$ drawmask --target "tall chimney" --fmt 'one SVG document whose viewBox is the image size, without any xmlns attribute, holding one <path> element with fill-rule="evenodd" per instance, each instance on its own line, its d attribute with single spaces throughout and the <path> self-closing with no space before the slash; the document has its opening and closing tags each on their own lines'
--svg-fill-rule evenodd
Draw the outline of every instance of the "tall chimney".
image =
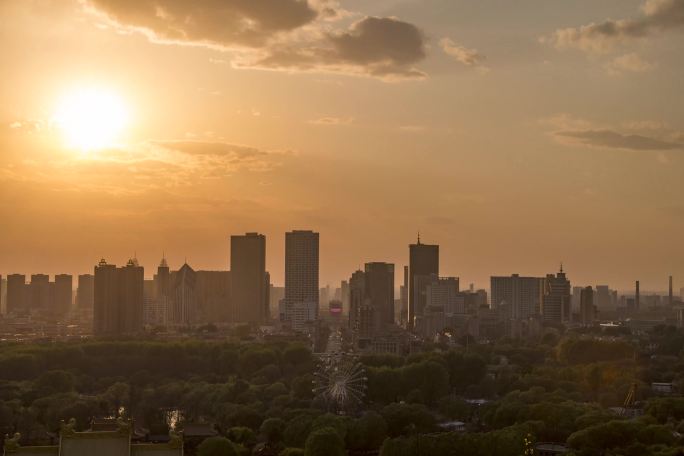
<svg viewBox="0 0 684 456">
<path fill-rule="evenodd" d="M 635 305 L 635 309 L 638 310 L 639 310 L 640 306 L 640 284 L 638 279 L 636 282 L 636 286 Z"/>
<path fill-rule="evenodd" d="M 671 276 L 669 276 L 669 294 L 668 299 L 669 297 L 668 303 L 670 307 L 672 306 L 673 302 L 673 277 Z"/>
</svg>

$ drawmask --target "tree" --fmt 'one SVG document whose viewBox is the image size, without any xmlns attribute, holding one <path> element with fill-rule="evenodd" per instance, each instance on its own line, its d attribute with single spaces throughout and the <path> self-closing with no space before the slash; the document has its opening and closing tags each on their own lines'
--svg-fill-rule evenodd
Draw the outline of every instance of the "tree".
<svg viewBox="0 0 684 456">
<path fill-rule="evenodd" d="M 344 442 L 336 429 L 329 427 L 325 427 L 316 430 L 311 433 L 306 440 L 304 452 L 304 456 L 345 456 L 345 451 Z"/>
<path fill-rule="evenodd" d="M 387 435 L 387 424 L 381 415 L 372 411 L 364 413 L 360 418 L 352 421 L 349 425 L 346 439 L 347 447 L 351 450 L 365 450 L 369 451 L 379 449 Z"/>
<path fill-rule="evenodd" d="M 239 456 L 232 442 L 224 437 L 212 437 L 206 439 L 198 446 L 197 455 L 200 456 Z"/>
<path fill-rule="evenodd" d="M 285 428 L 285 423 L 282 419 L 278 418 L 267 418 L 262 424 L 260 428 L 260 433 L 266 440 L 267 444 L 274 446 L 278 444 L 282 441 Z"/>
</svg>

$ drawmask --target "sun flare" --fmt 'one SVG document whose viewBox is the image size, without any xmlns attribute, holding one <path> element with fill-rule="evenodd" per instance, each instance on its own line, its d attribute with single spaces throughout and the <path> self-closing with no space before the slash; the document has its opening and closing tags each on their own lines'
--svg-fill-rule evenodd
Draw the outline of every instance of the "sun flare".
<svg viewBox="0 0 684 456">
<path fill-rule="evenodd" d="M 62 135 L 67 147 L 77 149 L 86 152 L 113 146 L 121 139 L 121 135 L 129 120 L 129 115 L 124 102 L 117 94 L 103 89 L 88 88 L 76 90 L 67 94 L 60 99 L 53 117 L 53 121 Z"/>
</svg>

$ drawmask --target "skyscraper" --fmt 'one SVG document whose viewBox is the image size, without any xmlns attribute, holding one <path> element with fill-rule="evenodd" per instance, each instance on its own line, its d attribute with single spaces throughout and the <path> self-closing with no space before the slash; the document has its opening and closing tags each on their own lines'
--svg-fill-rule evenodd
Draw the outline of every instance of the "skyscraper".
<svg viewBox="0 0 684 456">
<path fill-rule="evenodd" d="M 394 324 L 394 264 L 379 262 L 365 263 L 365 293 L 371 307 L 372 317 L 372 332 L 377 333 Z"/>
<path fill-rule="evenodd" d="M 544 293 L 542 299 L 542 317 L 545 322 L 559 323 L 569 321 L 570 317 L 571 291 L 571 286 L 561 265 L 560 271 L 556 275 L 552 274 L 548 274 L 544 280 Z"/>
<path fill-rule="evenodd" d="M 36 311 L 36 310 L 45 311 L 50 310 L 50 287 L 49 276 L 45 274 L 33 274 L 31 277 L 31 281 L 29 286 L 30 294 L 30 306 L 31 310 Z"/>
<path fill-rule="evenodd" d="M 93 310 L 94 292 L 94 276 L 91 274 L 83 274 L 78 276 L 76 303 L 78 310 L 84 310 L 91 311 Z"/>
<path fill-rule="evenodd" d="M 71 310 L 73 293 L 73 280 L 71 275 L 65 274 L 60 274 L 55 276 L 54 289 L 54 296 L 52 308 L 52 312 L 56 315 L 60 316 L 64 316 Z"/>
<path fill-rule="evenodd" d="M 416 315 L 421 315 L 426 305 L 425 289 L 431 280 L 431 276 L 435 275 L 439 276 L 439 245 L 432 245 L 422 244 L 419 236 L 416 244 L 409 245 L 410 252 L 409 271 L 409 299 L 407 329 L 414 329 Z"/>
<path fill-rule="evenodd" d="M 10 274 L 7 278 L 7 292 L 6 313 L 18 313 L 26 311 L 28 306 L 27 288 L 25 275 L 21 274 Z"/>
<path fill-rule="evenodd" d="M 195 271 L 185 262 L 178 271 L 173 274 L 173 283 L 171 293 L 171 310 L 169 318 L 171 324 L 183 326 L 188 326 L 196 321 L 197 306 L 196 291 L 196 282 L 197 280 Z"/>
<path fill-rule="evenodd" d="M 119 316 L 119 302 L 118 273 L 116 265 L 108 264 L 103 258 L 94 269 L 94 309 L 93 330 L 95 335 L 113 335 L 120 333 Z"/>
<path fill-rule="evenodd" d="M 490 281 L 491 289 L 491 300 L 492 308 L 498 309 L 503 308 L 509 309 L 509 314 L 504 317 L 519 320 L 526 320 L 535 315 L 540 313 L 543 290 L 543 279 L 538 277 L 522 277 L 517 274 L 510 276 L 491 277 Z"/>
<path fill-rule="evenodd" d="M 268 286 L 265 267 L 266 253 L 266 236 L 256 233 L 247 233 L 243 235 L 231 235 L 230 271 L 233 283 L 231 301 L 233 309 L 233 321 L 241 323 L 262 323 L 266 321 L 269 315 Z"/>
<path fill-rule="evenodd" d="M 307 321 L 317 320 L 318 316 L 319 290 L 319 233 L 311 231 L 295 231 L 286 233 L 285 248 L 285 309 L 284 316 L 286 321 L 291 323 L 293 329 L 300 330 Z"/>
<path fill-rule="evenodd" d="M 592 324 L 595 318 L 596 308 L 594 304 L 594 291 L 591 286 L 587 286 L 581 290 L 580 315 L 580 320 L 581 324 L 586 325 Z"/>
<path fill-rule="evenodd" d="M 93 328 L 96 335 L 113 335 L 130 334 L 140 332 L 143 327 L 144 279 L 144 269 L 133 259 L 129 260 L 125 267 L 118 268 L 102 259 L 95 268 L 94 289 L 94 324 Z"/>
</svg>

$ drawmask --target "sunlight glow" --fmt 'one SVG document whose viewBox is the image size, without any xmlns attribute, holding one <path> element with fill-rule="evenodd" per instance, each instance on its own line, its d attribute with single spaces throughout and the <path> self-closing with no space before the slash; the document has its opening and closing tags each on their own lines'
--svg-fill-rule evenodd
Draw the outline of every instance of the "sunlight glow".
<svg viewBox="0 0 684 456">
<path fill-rule="evenodd" d="M 120 137 L 128 121 L 128 112 L 122 99 L 112 92 L 96 88 L 89 88 L 76 90 L 64 96 L 59 102 L 53 118 L 54 123 L 64 137 L 67 147 L 77 149 L 86 152 L 113 146 Z"/>
</svg>

